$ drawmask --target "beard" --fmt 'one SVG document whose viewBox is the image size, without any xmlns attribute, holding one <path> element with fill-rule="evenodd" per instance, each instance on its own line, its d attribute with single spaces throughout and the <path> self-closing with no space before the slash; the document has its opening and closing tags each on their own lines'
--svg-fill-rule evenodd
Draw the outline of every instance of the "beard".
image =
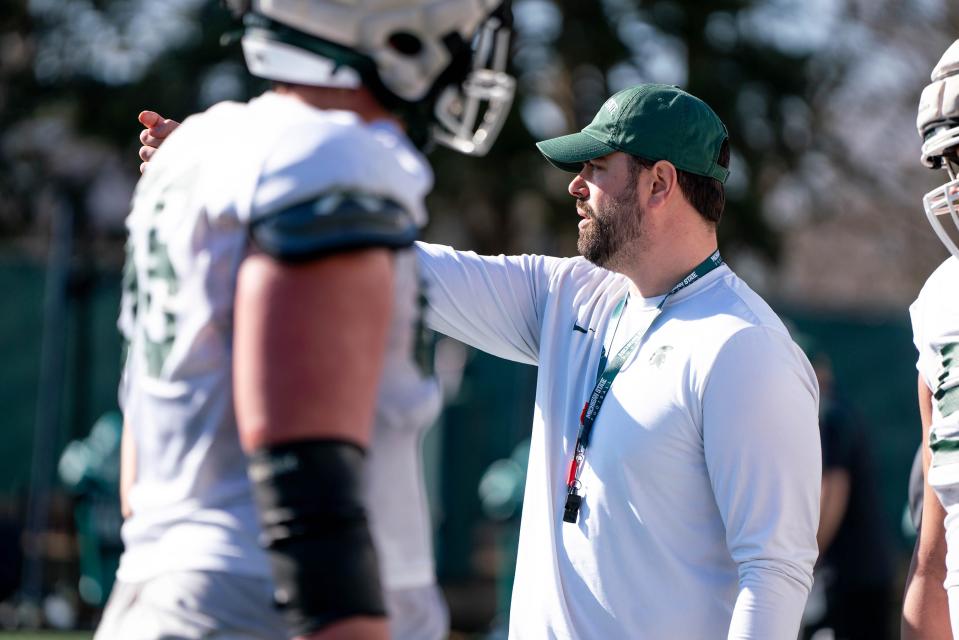
<svg viewBox="0 0 959 640">
<path fill-rule="evenodd" d="M 618 267 L 623 263 L 630 250 L 642 236 L 642 220 L 644 216 L 643 208 L 635 201 L 635 183 L 626 187 L 621 194 L 609 199 L 603 206 L 594 210 L 583 200 L 577 201 L 577 209 L 586 215 L 590 222 L 580 232 L 577 243 L 577 249 L 582 256 L 595 265 L 615 271 L 619 271 Z"/>
</svg>

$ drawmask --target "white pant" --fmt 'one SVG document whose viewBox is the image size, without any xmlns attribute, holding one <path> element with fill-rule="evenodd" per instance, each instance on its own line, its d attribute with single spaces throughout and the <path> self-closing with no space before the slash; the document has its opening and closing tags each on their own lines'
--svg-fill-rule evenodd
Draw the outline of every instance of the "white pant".
<svg viewBox="0 0 959 640">
<path fill-rule="evenodd" d="M 284 639 L 289 636 L 278 612 L 273 608 L 271 582 L 267 579 L 217 572 L 194 571 L 165 574 L 142 583 L 116 582 L 95 635 L 95 640 L 271 640 Z"/>
<path fill-rule="evenodd" d="M 200 572 L 174 572 L 142 583 L 116 582 L 93 640 L 275 640 L 289 637 L 283 621 L 273 607 L 271 582 L 264 579 L 218 572 Z M 431 585 L 386 591 L 385 600 L 390 619 L 391 637 L 395 640 L 440 640 L 448 636 L 449 628 L 448 610 L 437 586 Z"/>
<path fill-rule="evenodd" d="M 386 606 L 390 620 L 390 637 L 394 640 L 443 640 L 449 636 L 449 619 L 447 606 L 436 583 L 422 586 L 402 589 L 385 590 Z"/>
</svg>

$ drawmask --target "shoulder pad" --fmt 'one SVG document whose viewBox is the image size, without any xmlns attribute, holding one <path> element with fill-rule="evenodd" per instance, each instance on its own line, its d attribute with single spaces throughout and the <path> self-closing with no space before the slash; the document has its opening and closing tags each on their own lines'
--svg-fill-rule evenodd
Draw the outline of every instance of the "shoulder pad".
<svg viewBox="0 0 959 640">
<path fill-rule="evenodd" d="M 418 228 L 411 214 L 402 205 L 388 197 L 344 191 L 327 192 L 274 212 L 260 216 L 251 221 L 250 232 L 254 245 L 269 255 L 282 261 L 301 261 L 313 259 L 335 252 L 376 247 L 396 249 L 411 246 L 418 234 Z"/>
</svg>

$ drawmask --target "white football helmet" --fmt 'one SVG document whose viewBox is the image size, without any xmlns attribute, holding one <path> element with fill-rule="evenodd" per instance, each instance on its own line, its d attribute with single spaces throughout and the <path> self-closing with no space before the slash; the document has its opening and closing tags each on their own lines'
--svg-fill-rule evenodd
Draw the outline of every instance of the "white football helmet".
<svg viewBox="0 0 959 640">
<path fill-rule="evenodd" d="M 508 115 L 515 89 L 515 80 L 505 72 L 509 48 L 510 18 L 508 0 L 226 0 L 235 13 L 244 16 L 245 29 L 242 42 L 247 65 L 253 75 L 282 82 L 342 88 L 367 87 L 384 106 L 403 116 L 414 138 L 426 122 L 434 140 L 468 155 L 486 155 Z"/>
<path fill-rule="evenodd" d="M 921 154 L 922 163 L 931 168 L 941 168 L 947 172 L 949 179 L 945 184 L 927 193 L 923 199 L 926 215 L 939 238 L 954 256 L 959 260 L 959 249 L 941 221 L 947 217 L 952 220 L 952 229 L 959 231 L 959 39 L 948 48 L 931 74 L 931 83 L 922 91 L 917 118 L 917 127 L 923 139 Z"/>
</svg>

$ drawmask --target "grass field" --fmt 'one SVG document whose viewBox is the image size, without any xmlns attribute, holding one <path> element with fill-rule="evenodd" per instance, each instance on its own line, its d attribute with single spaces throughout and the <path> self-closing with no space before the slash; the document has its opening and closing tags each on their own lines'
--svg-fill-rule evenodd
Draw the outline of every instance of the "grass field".
<svg viewBox="0 0 959 640">
<path fill-rule="evenodd" d="M 91 632 L 58 632 L 54 631 L 44 632 L 23 632 L 7 631 L 9 632 L 0 631 L 0 638 L 9 638 L 12 640 L 89 640 L 93 637 Z"/>
</svg>

